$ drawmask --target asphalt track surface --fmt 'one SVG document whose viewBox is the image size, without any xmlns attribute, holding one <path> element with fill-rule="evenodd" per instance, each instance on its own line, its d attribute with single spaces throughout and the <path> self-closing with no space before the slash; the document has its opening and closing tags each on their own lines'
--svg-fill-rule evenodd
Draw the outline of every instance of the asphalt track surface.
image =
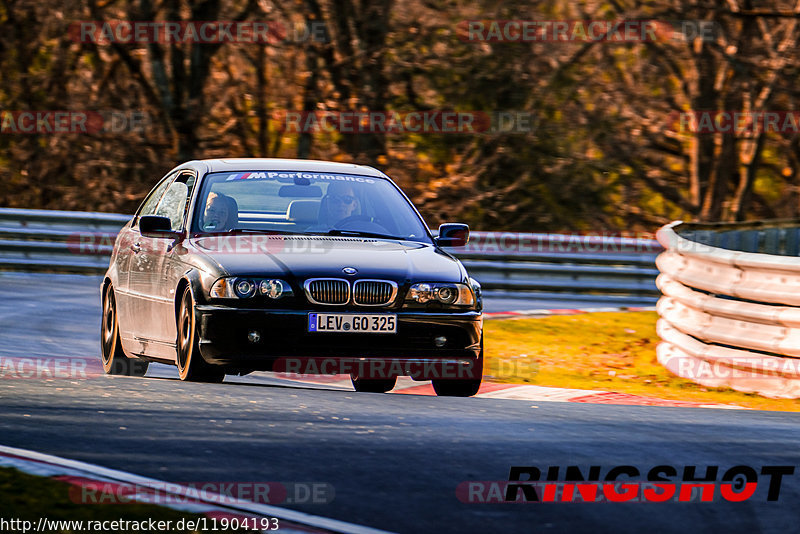
<svg viewBox="0 0 800 534">
<path fill-rule="evenodd" d="M 335 498 L 327 504 L 283 504 L 288 508 L 396 532 L 676 532 L 797 532 L 800 496 L 800 417 L 791 413 L 536 402 L 479 398 L 462 399 L 404 395 L 363 394 L 289 382 L 263 375 L 231 379 L 219 385 L 180 383 L 174 370 L 160 365 L 150 378 L 99 377 L 86 379 L 0 379 L 0 443 L 75 459 L 168 481 L 321 482 L 334 486 Z M 644 471 L 656 465 L 729 467 L 736 466 L 793 465 L 799 471 L 784 479 L 778 502 L 767 502 L 765 483 L 748 502 L 734 503 L 715 498 L 713 503 L 596 503 L 476 504 L 459 502 L 455 489 L 463 481 L 505 480 L 514 465 L 602 467 L 603 473 L 615 465 L 633 465 Z M 99 282 L 94 277 L 0 274 L 0 358 L 98 358 Z"/>
</svg>

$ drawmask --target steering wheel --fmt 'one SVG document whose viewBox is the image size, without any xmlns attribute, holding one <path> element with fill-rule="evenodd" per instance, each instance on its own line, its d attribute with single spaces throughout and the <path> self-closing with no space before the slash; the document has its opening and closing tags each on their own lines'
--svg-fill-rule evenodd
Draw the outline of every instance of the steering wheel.
<svg viewBox="0 0 800 534">
<path fill-rule="evenodd" d="M 343 229 L 341 227 L 350 225 L 350 223 L 359 222 L 364 222 L 373 223 L 372 218 L 366 215 L 360 214 L 349 216 L 337 222 L 334 226 L 334 228 Z"/>
<path fill-rule="evenodd" d="M 373 218 L 362 214 L 358 214 L 347 217 L 336 223 L 333 227 L 334 229 L 362 231 L 380 233 L 387 233 L 387 229 L 373 220 Z"/>
</svg>

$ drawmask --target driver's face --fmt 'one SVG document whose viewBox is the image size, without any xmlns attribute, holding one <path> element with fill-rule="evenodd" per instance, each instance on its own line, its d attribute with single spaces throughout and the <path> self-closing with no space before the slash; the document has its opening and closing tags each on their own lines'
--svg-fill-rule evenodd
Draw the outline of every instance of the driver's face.
<svg viewBox="0 0 800 534">
<path fill-rule="evenodd" d="M 334 221 L 339 221 L 352 215 L 356 207 L 356 200 L 352 187 L 336 187 L 330 186 L 327 192 L 327 203 L 329 214 Z"/>
<path fill-rule="evenodd" d="M 214 196 L 215 197 L 210 196 L 206 204 L 204 214 L 204 229 L 208 230 L 219 229 L 225 224 L 228 219 L 228 209 L 226 204 L 222 198 Z"/>
</svg>

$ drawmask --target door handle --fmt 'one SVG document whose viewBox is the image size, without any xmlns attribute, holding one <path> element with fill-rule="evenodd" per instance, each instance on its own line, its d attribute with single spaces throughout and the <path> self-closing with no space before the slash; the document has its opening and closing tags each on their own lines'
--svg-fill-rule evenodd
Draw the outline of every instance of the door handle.
<svg viewBox="0 0 800 534">
<path fill-rule="evenodd" d="M 135 254 L 141 252 L 142 248 L 141 244 L 137 242 L 137 243 L 132 244 L 130 248 Z"/>
</svg>

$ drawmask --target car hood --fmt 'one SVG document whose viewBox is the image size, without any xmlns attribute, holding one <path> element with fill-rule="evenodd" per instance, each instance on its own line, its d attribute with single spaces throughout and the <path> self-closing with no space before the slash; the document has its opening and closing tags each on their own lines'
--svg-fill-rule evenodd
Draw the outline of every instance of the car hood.
<svg viewBox="0 0 800 534">
<path fill-rule="evenodd" d="M 265 275 L 301 279 L 317 277 L 349 277 L 342 270 L 348 266 L 357 269 L 353 279 L 370 278 L 388 279 L 401 283 L 407 280 L 422 281 L 462 281 L 464 277 L 461 265 L 456 259 L 429 244 L 407 241 L 329 236 L 236 235 L 232 236 L 211 236 L 192 239 L 192 243 L 197 250 L 211 257 L 228 275 Z"/>
</svg>

